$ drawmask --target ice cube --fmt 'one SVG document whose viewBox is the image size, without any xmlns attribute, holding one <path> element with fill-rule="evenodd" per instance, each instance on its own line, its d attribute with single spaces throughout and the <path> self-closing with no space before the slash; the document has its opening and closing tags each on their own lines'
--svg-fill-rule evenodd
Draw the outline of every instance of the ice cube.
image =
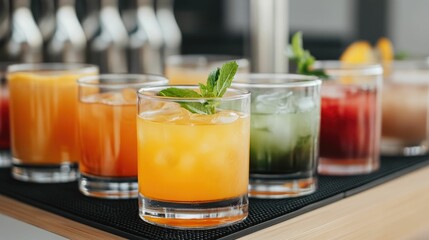
<svg viewBox="0 0 429 240">
<path fill-rule="evenodd" d="M 344 87 L 336 85 L 330 84 L 326 84 L 322 86 L 321 95 L 322 97 L 327 98 L 332 98 L 336 99 L 341 98 L 345 98 L 347 94 L 347 93 L 344 88 Z"/>
<path fill-rule="evenodd" d="M 231 123 L 235 121 L 240 117 L 236 112 L 228 111 L 221 111 L 217 113 L 216 113 L 214 117 L 211 121 L 211 123 L 218 124 L 226 124 Z"/>
<path fill-rule="evenodd" d="M 137 97 L 137 93 L 135 89 L 129 88 L 125 88 L 127 89 L 122 89 L 121 92 L 124 103 L 131 104 L 135 104 L 136 102 Z"/>
<path fill-rule="evenodd" d="M 123 104 L 124 102 L 123 98 L 121 94 L 122 93 L 114 92 L 106 92 L 104 93 L 98 93 L 86 96 L 83 98 L 83 102 L 92 103 L 99 103 L 112 105 L 116 105 Z"/>
<path fill-rule="evenodd" d="M 162 104 L 157 103 L 158 108 L 156 108 L 149 110 L 144 111 L 139 115 L 143 118 L 147 120 L 165 122 L 172 122 L 187 121 L 189 118 L 190 113 L 185 109 L 181 108 L 179 104 L 177 103 L 170 102 L 166 102 Z"/>
<path fill-rule="evenodd" d="M 273 92 L 275 93 L 257 95 L 254 101 L 254 109 L 252 109 L 258 113 L 282 113 L 293 112 L 294 110 L 291 97 L 294 94 L 291 92 Z"/>
<path fill-rule="evenodd" d="M 298 99 L 295 99 L 295 103 L 297 111 L 302 112 L 310 111 L 314 109 L 315 107 L 315 103 L 312 98 L 313 97 L 302 97 Z"/>
</svg>

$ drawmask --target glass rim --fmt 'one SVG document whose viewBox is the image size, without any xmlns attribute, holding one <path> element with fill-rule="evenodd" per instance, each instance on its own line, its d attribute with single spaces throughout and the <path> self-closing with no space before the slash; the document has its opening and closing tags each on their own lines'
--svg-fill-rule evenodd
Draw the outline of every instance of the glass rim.
<svg viewBox="0 0 429 240">
<path fill-rule="evenodd" d="M 204 100 L 217 100 L 226 101 L 239 100 L 244 99 L 250 96 L 250 91 L 243 89 L 233 87 L 229 87 L 226 92 L 232 92 L 237 93 L 230 96 L 216 97 L 203 97 L 199 98 L 193 97 L 187 97 L 183 98 L 179 97 L 170 97 L 155 95 L 150 95 L 145 93 L 147 93 L 155 91 L 159 92 L 160 90 L 172 87 L 176 88 L 187 89 L 199 89 L 199 85 L 163 85 L 159 86 L 151 86 L 140 88 L 137 92 L 138 98 L 147 98 L 155 100 L 177 101 L 184 102 L 200 102 Z"/>
<path fill-rule="evenodd" d="M 165 77 L 161 75 L 149 74 L 128 74 L 124 73 L 122 74 L 103 74 L 87 76 L 82 77 L 78 78 L 77 82 L 78 86 L 97 87 L 107 88 L 114 89 L 119 89 L 129 87 L 140 87 L 158 85 L 167 85 L 169 80 Z M 131 79 L 142 80 L 141 82 L 131 83 L 122 83 L 118 82 L 106 83 L 93 83 L 89 81 L 99 80 L 101 79 L 108 80 Z"/>
<path fill-rule="evenodd" d="M 250 61 L 248 59 L 241 56 L 224 54 L 184 54 L 182 55 L 172 55 L 167 57 L 166 60 L 166 64 L 179 65 L 182 63 L 189 63 L 187 64 L 196 63 L 191 60 L 200 58 L 201 59 L 206 59 L 208 63 L 213 62 L 220 62 L 235 61 L 239 64 L 239 68 L 242 67 L 246 67 L 250 65 Z"/>
<path fill-rule="evenodd" d="M 429 60 L 420 59 L 422 60 L 416 59 L 409 59 L 407 60 L 395 60 L 389 63 L 383 64 L 383 66 L 386 66 L 394 68 L 392 69 L 399 68 L 403 69 L 412 68 L 416 68 L 420 70 L 429 70 Z"/>
<path fill-rule="evenodd" d="M 361 64 L 343 63 L 338 60 L 324 60 L 320 61 L 316 61 L 314 65 L 314 69 L 322 69 L 328 72 L 328 76 L 331 75 L 335 77 L 355 75 L 360 76 L 377 76 L 383 74 L 383 68 L 381 64 L 374 63 L 372 64 Z"/>
<path fill-rule="evenodd" d="M 16 64 L 12 64 L 7 67 L 7 73 L 25 72 L 42 71 L 54 71 L 63 72 L 76 71 L 80 73 L 89 73 L 98 72 L 99 70 L 98 66 L 92 64 L 80 63 L 20 63 Z"/>
<path fill-rule="evenodd" d="M 297 74 L 281 73 L 245 73 L 241 74 L 237 74 L 232 82 L 232 86 L 237 87 L 265 88 L 282 87 L 292 88 L 293 87 L 308 87 L 321 85 L 322 81 L 319 77 L 315 76 Z M 250 79 L 258 80 L 269 79 L 273 82 L 260 82 L 262 83 L 254 82 L 241 82 L 240 79 L 245 79 L 252 80 Z M 284 78 L 285 82 L 275 82 L 271 80 Z"/>
</svg>

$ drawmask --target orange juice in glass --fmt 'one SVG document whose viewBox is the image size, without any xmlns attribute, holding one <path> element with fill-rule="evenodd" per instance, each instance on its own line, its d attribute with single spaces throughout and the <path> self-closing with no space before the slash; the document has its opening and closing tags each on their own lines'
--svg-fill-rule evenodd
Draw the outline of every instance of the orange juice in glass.
<svg viewBox="0 0 429 240">
<path fill-rule="evenodd" d="M 79 141 L 81 152 L 79 168 L 80 167 L 79 188 L 82 193 L 88 196 L 113 199 L 137 198 L 137 159 L 136 108 L 137 96 L 136 92 L 140 87 L 167 84 L 168 80 L 164 77 L 152 75 L 122 74 L 104 74 L 106 75 L 84 77 L 78 80 L 79 92 L 78 114 L 79 118 Z"/>
<path fill-rule="evenodd" d="M 23 181 L 48 183 L 74 181 L 77 177 L 77 165 L 79 158 L 79 152 L 77 130 L 77 107 L 78 97 L 76 80 L 80 77 L 87 75 L 94 75 L 98 73 L 98 68 L 92 65 L 61 63 L 48 63 L 44 64 L 20 64 L 8 66 L 7 77 L 9 87 L 11 136 L 12 160 L 12 174 L 14 178 Z"/>
<path fill-rule="evenodd" d="M 194 98 L 179 98 L 159 96 L 159 92 L 167 87 L 144 88 L 139 90 L 138 97 L 137 135 L 138 141 L 138 171 L 140 216 L 144 221 L 157 225 L 182 229 L 193 229 L 210 228 L 229 225 L 242 220 L 247 216 L 248 201 L 249 153 L 250 131 L 250 95 L 247 91 L 230 88 L 222 98 L 218 98 L 216 112 L 210 115 L 192 113 L 180 105 L 185 104 L 192 106 L 203 104 L 214 99 Z M 195 90 L 198 86 L 173 86 L 177 88 Z"/>
<path fill-rule="evenodd" d="M 165 65 L 165 74 L 168 79 L 170 84 L 191 85 L 195 85 L 199 83 L 204 83 L 207 79 L 208 74 L 210 73 L 213 68 L 220 67 L 224 63 L 228 61 L 236 59 L 239 66 L 238 73 L 250 73 L 250 65 L 248 59 L 240 59 L 236 56 L 220 55 L 176 55 L 167 57 Z"/>
</svg>

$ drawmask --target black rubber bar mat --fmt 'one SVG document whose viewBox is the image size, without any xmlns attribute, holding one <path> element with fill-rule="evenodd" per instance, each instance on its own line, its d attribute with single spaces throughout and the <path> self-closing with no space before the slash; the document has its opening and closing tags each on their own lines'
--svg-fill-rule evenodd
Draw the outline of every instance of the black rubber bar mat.
<svg viewBox="0 0 429 240">
<path fill-rule="evenodd" d="M 63 184 L 35 184 L 19 182 L 12 179 L 8 169 L 0 169 L 0 194 L 4 195 L 71 219 L 129 239 L 164 239 L 173 240 L 196 239 L 200 240 L 211 239 L 234 239 L 259 230 L 336 201 L 367 189 L 429 164 L 429 156 L 422 157 L 392 158 L 382 158 L 381 167 L 377 172 L 367 175 L 362 175 L 350 177 L 335 177 L 319 176 L 319 189 L 313 194 L 308 196 L 290 199 L 270 200 L 250 199 L 249 214 L 248 218 L 243 222 L 232 226 L 209 230 L 173 230 L 155 226 L 143 222 L 138 216 L 138 205 L 136 200 L 101 200 L 83 196 L 78 190 L 76 182 Z"/>
</svg>

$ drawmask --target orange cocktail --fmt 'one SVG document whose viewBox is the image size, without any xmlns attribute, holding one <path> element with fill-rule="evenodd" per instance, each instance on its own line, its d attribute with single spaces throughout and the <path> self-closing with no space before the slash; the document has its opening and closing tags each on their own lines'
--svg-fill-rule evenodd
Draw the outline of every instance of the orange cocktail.
<svg viewBox="0 0 429 240">
<path fill-rule="evenodd" d="M 129 99 L 122 100 L 122 93 L 100 93 L 92 99 L 83 99 L 89 102 L 80 101 L 79 106 L 80 137 L 81 151 L 80 171 L 84 174 L 107 177 L 137 177 L 136 123 L 135 119 L 136 111 L 136 95 L 134 89 L 124 89 L 124 94 L 128 94 Z"/>
<path fill-rule="evenodd" d="M 139 200 L 141 205 L 140 216 L 146 221 L 165 226 L 181 228 L 200 228 L 226 225 L 244 218 L 247 213 L 247 194 L 249 171 L 249 141 L 250 137 L 249 94 L 243 91 L 233 90 L 228 90 L 227 96 L 223 98 L 217 111 L 211 115 L 192 113 L 180 106 L 176 101 L 184 100 L 165 98 L 154 95 L 160 88 L 154 88 L 139 92 L 139 114 L 137 118 L 138 146 L 138 162 Z M 202 101 L 194 99 L 188 99 L 184 101 Z M 207 212 L 213 213 L 209 218 Z M 169 211 L 173 213 L 163 215 Z"/>
<path fill-rule="evenodd" d="M 168 80 L 160 76 L 121 74 L 106 74 L 108 75 L 93 76 L 81 78 L 78 82 L 79 86 L 79 140 L 81 150 L 79 188 L 85 195 L 104 198 L 126 198 L 137 197 L 137 162 L 136 105 L 137 98 L 136 91 L 143 86 L 167 84 Z"/>
<path fill-rule="evenodd" d="M 15 178 L 26 181 L 43 182 L 62 182 L 75 180 L 77 176 L 76 171 L 79 154 L 77 131 L 77 104 L 78 100 L 76 80 L 81 76 L 97 74 L 98 68 L 92 65 L 72 64 L 23 64 L 9 66 L 7 76 L 10 94 L 10 119 L 11 126 L 13 165 L 12 171 Z"/>
</svg>

